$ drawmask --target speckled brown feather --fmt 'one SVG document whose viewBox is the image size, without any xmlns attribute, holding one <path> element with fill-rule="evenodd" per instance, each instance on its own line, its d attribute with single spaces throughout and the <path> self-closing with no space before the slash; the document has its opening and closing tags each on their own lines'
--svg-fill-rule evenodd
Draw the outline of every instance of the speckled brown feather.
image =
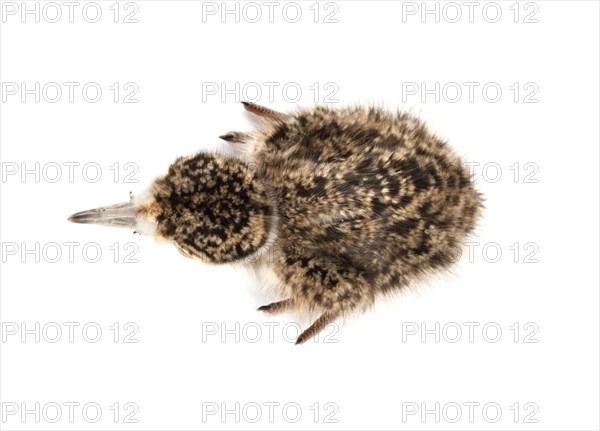
<svg viewBox="0 0 600 431">
<path fill-rule="evenodd" d="M 454 261 L 466 236 L 474 227 L 480 215 L 482 201 L 461 161 L 446 143 L 432 134 L 417 118 L 407 114 L 391 114 L 378 109 L 357 107 L 341 109 L 322 107 L 301 110 L 292 114 L 280 114 L 267 108 L 245 104 L 248 110 L 264 118 L 264 124 L 258 131 L 237 135 L 247 137 L 235 143 L 252 147 L 247 160 L 204 153 L 176 160 L 166 176 L 158 179 L 152 188 L 153 198 L 144 211 L 158 224 L 158 235 L 175 241 L 184 252 L 208 262 L 217 263 L 245 260 L 270 267 L 277 277 L 281 297 L 289 297 L 297 310 L 323 312 L 322 316 L 298 341 L 303 342 L 336 317 L 353 310 L 369 306 L 377 296 L 409 285 L 428 273 L 448 266 Z"/>
<path fill-rule="evenodd" d="M 447 144 L 429 132 L 419 120 L 407 114 L 392 115 L 377 109 L 354 108 L 336 109 L 319 107 L 302 111 L 276 124 L 264 134 L 264 146 L 255 155 L 256 172 L 276 191 L 279 225 L 276 246 L 277 272 L 291 288 L 296 301 L 302 308 L 328 310 L 339 313 L 370 304 L 378 294 L 410 284 L 429 272 L 449 265 L 454 261 L 465 237 L 473 228 L 480 214 L 481 198 L 470 180 L 468 171 Z"/>
</svg>

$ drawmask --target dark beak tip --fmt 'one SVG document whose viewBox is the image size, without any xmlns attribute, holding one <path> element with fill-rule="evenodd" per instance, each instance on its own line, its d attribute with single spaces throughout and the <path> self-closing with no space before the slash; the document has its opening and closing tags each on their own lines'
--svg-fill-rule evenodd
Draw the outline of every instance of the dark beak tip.
<svg viewBox="0 0 600 431">
<path fill-rule="evenodd" d="M 67 221 L 74 223 L 81 223 L 81 218 L 79 217 L 79 213 L 77 213 L 70 215 L 67 219 Z"/>
</svg>

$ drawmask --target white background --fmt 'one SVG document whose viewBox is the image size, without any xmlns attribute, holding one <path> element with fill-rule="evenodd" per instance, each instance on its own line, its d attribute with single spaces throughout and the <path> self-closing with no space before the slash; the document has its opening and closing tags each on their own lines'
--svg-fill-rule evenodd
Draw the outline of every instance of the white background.
<svg viewBox="0 0 600 431">
<path fill-rule="evenodd" d="M 2 333 L 1 376 L 2 429 L 117 429 L 121 430 L 212 429 L 595 429 L 599 428 L 598 153 L 599 7 L 597 1 L 477 4 L 471 20 L 467 4 L 340 1 L 328 4 L 299 3 L 303 16 L 294 24 L 295 6 L 276 5 L 271 23 L 267 4 L 228 3 L 227 7 L 240 13 L 221 16 L 222 3 L 138 1 L 132 5 L 98 2 L 103 14 L 94 24 L 95 6 L 76 5 L 71 24 L 68 6 L 58 3 L 63 18 L 52 24 L 57 8 L 39 2 L 40 22 L 31 14 L 21 18 L 22 3 L 2 2 L 1 45 L 1 149 Z M 422 117 L 469 162 L 477 163 L 477 186 L 487 199 L 484 217 L 468 249 L 452 271 L 325 332 L 329 339 L 293 346 L 298 321 L 305 329 L 309 321 L 292 313 L 268 319 L 255 311 L 256 307 L 274 299 L 242 271 L 226 267 L 208 267 L 181 257 L 174 248 L 124 230 L 69 224 L 65 218 L 73 212 L 127 200 L 129 191 L 140 192 L 178 156 L 220 145 L 217 136 L 230 130 L 248 130 L 253 124 L 238 102 L 259 87 L 263 93 L 254 101 L 284 111 L 337 99 L 336 106 L 363 103 L 410 111 Z M 96 104 L 84 100 L 81 89 L 89 82 L 101 86 L 102 96 Z M 103 172 L 94 184 L 94 165 L 83 175 L 84 164 L 96 162 Z M 40 82 L 39 104 L 34 93 L 21 98 L 23 89 L 33 89 Z M 122 101 L 137 85 L 136 104 Z M 71 104 L 65 82 L 77 82 Z M 103 255 L 93 264 L 94 245 L 82 248 L 96 242 Z M 99 342 L 90 342 L 96 326 L 103 330 Z M 23 407 L 34 411 L 39 404 L 39 424 L 34 413 L 21 416 Z M 103 410 L 98 422 L 94 420 L 94 402 Z M 72 424 L 69 419 L 68 402 L 76 403 Z M 57 82 L 63 95 L 53 104 L 55 86 Z M 439 11 L 439 15 L 421 15 L 423 7 Z M 257 4 L 263 18 L 251 24 Z M 66 322 L 76 325 L 71 343 Z M 67 163 L 77 163 L 71 182 Z M 51 424 L 59 404 L 63 417 Z M 136 167 L 133 184 L 123 180 Z M 78 243 L 70 260 L 68 242 Z M 33 331 L 22 339 L 21 324 Z M 115 81 L 120 88 L 116 104 L 113 99 Z M 270 422 L 268 403 L 277 403 Z M 131 12 L 138 23 L 123 23 Z M 137 263 L 124 262 L 131 251 Z M 423 408 L 440 412 L 421 416 Z M 238 412 L 220 416 L 223 408 Z M 302 89 L 297 103 L 293 88 Z"/>
</svg>

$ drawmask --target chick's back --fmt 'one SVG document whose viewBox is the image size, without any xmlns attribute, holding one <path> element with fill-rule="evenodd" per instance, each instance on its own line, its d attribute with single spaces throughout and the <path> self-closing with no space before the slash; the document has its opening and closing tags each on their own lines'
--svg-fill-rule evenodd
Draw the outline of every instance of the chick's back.
<svg viewBox="0 0 600 431">
<path fill-rule="evenodd" d="M 448 145 L 428 131 L 423 123 L 409 114 L 391 114 L 379 109 L 358 107 L 342 109 L 319 107 L 302 110 L 264 128 L 255 161 L 258 172 L 273 193 L 279 219 L 275 247 L 283 257 L 290 256 L 324 259 L 345 268 L 354 268 L 376 290 L 385 291 L 408 284 L 423 274 L 451 264 L 460 252 L 464 238 L 474 227 L 480 213 L 481 198 L 469 178 L 469 172 Z"/>
</svg>

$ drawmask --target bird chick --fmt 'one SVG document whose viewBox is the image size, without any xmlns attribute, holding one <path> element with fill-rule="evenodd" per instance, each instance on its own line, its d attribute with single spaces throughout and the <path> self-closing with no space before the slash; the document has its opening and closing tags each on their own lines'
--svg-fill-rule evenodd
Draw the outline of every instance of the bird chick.
<svg viewBox="0 0 600 431">
<path fill-rule="evenodd" d="M 126 203 L 86 211 L 72 215 L 69 221 L 128 227 L 173 242 L 185 255 L 213 264 L 244 262 L 257 269 L 267 269 L 276 279 L 273 287 L 282 300 L 258 308 L 270 315 L 286 311 L 318 312 L 320 317 L 297 338 L 297 344 L 308 340 L 336 319 L 352 311 L 368 308 L 376 298 L 413 284 L 429 273 L 447 267 L 455 261 L 465 237 L 472 231 L 481 213 L 482 199 L 470 179 L 468 171 L 448 145 L 430 132 L 420 120 L 406 113 L 392 114 L 376 108 L 355 107 L 340 109 L 317 107 L 286 115 L 249 102 L 242 102 L 245 108 L 259 118 L 260 126 L 253 132 L 229 132 L 219 137 L 239 150 L 236 156 L 204 152 L 176 159 L 165 175 L 156 179 L 145 194 Z"/>
</svg>

